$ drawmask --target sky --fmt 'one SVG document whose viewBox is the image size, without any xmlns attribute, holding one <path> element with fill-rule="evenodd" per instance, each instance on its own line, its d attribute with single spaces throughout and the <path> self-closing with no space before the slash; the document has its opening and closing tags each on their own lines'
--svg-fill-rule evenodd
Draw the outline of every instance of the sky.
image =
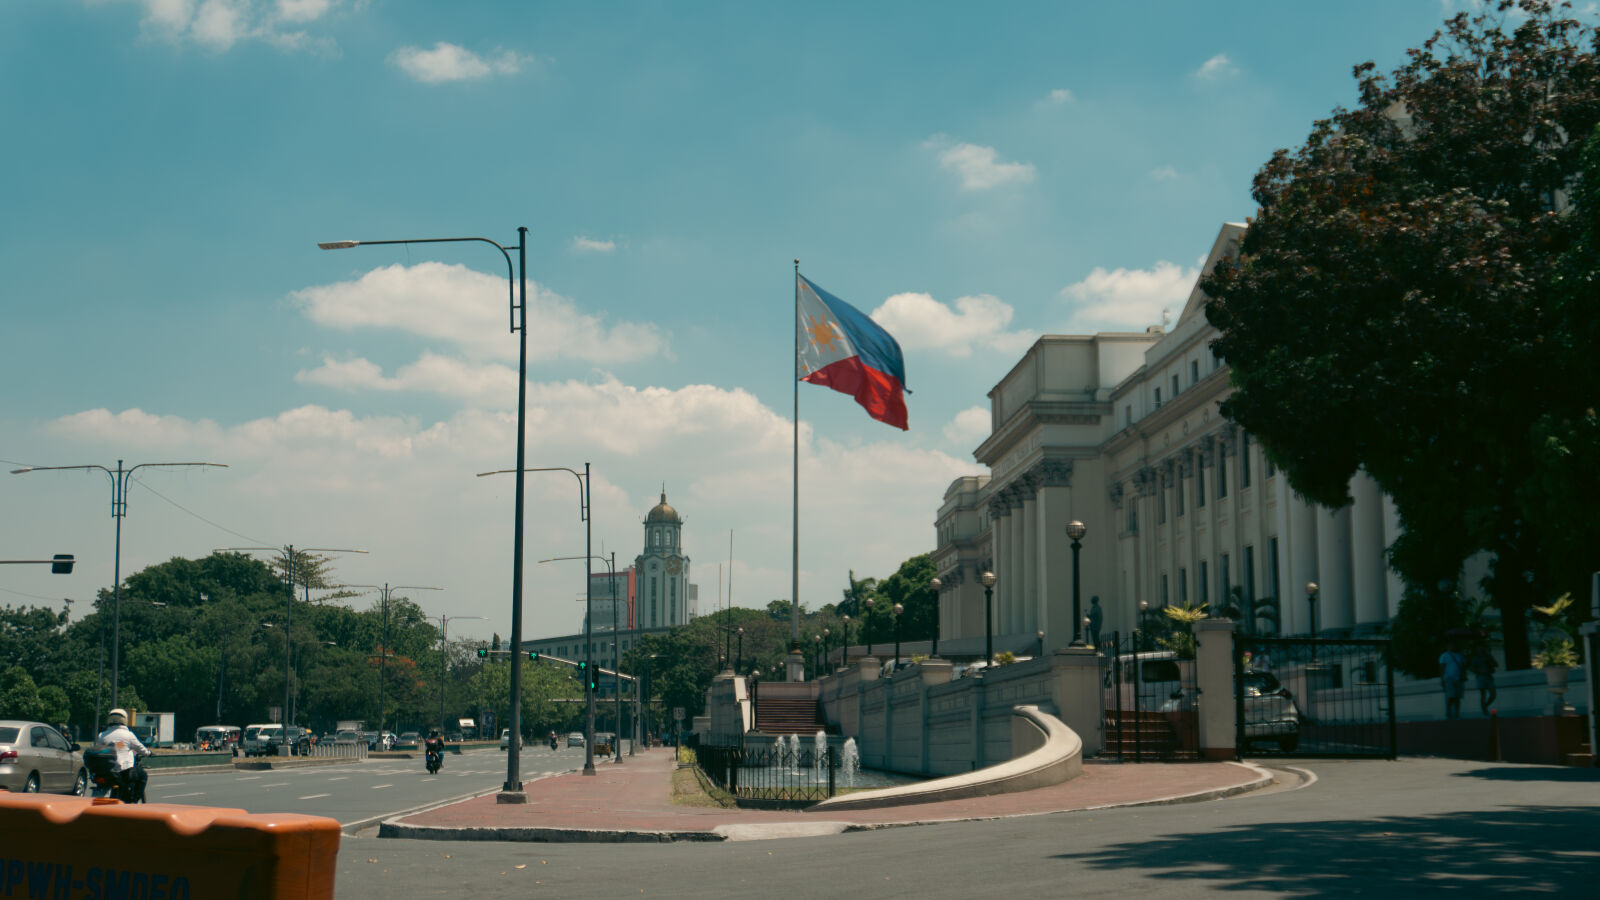
<svg viewBox="0 0 1600 900">
<path fill-rule="evenodd" d="M 810 610 L 838 599 L 849 575 L 888 577 L 904 559 L 935 548 L 934 516 L 951 479 L 981 472 L 971 453 L 988 433 L 987 394 L 1039 334 L 1142 330 L 1180 311 L 1220 225 L 1254 214 L 1249 181 L 1276 148 L 1299 146 L 1315 120 L 1356 101 L 1351 67 L 1369 59 L 1390 70 L 1457 8 L 1439 0 L 1058 3 L 428 2 L 424 0 L 3 0 L 0 20 L 0 464 L 16 467 L 214 462 L 228 467 L 140 467 L 129 477 L 120 573 L 221 548 L 287 545 L 367 551 L 334 555 L 333 576 L 346 583 L 441 587 L 406 593 L 463 639 L 509 634 L 514 478 L 476 473 L 515 467 L 517 341 L 509 329 L 506 259 L 485 243 L 317 249 L 317 241 L 484 237 L 511 247 L 528 227 L 527 465 L 592 470 L 592 550 L 628 565 L 643 546 L 642 519 L 663 492 L 681 515 L 701 612 L 791 598 L 794 268 L 887 327 L 905 351 L 910 431 L 876 423 L 847 396 L 806 384 L 800 388 L 800 602 Z M 38 566 L 0 565 L 0 604 L 81 605 L 114 580 L 113 481 L 99 471 L 0 473 L 0 560 L 77 555 L 71 576 Z M 558 470 L 527 475 L 525 637 L 571 633 L 581 625 L 582 562 L 536 562 L 586 552 L 577 478 Z"/>
</svg>

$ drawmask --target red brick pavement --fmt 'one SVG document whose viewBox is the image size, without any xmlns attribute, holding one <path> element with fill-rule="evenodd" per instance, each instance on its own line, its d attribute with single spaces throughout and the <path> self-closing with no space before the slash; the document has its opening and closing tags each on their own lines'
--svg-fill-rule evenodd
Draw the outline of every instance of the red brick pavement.
<svg viewBox="0 0 1600 900">
<path fill-rule="evenodd" d="M 749 810 L 679 806 L 670 803 L 671 775 L 677 764 L 671 748 L 647 750 L 621 764 L 597 762 L 594 777 L 574 772 L 527 783 L 528 804 L 498 804 L 494 793 L 403 818 L 404 825 L 450 828 L 472 827 L 578 829 L 621 831 L 710 831 L 724 825 L 793 824 L 827 821 L 866 825 L 905 824 L 1035 814 L 1154 802 L 1199 793 L 1241 789 L 1262 777 L 1258 770 L 1231 763 L 1086 764 L 1082 776 L 1062 784 L 1025 792 L 880 809 L 806 812 Z"/>
</svg>

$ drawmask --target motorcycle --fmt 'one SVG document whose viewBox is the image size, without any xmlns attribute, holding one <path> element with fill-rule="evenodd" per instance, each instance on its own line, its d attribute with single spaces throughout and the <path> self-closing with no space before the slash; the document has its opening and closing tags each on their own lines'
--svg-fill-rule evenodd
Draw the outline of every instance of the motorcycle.
<svg viewBox="0 0 1600 900">
<path fill-rule="evenodd" d="M 146 803 L 147 774 L 136 755 L 133 769 L 121 772 L 115 770 L 116 750 L 110 747 L 93 747 L 83 752 L 84 763 L 89 772 L 91 793 L 97 797 L 109 797 L 129 804 Z"/>
<path fill-rule="evenodd" d="M 443 757 L 442 746 L 434 745 L 431 741 L 425 750 L 426 763 L 426 767 L 429 774 L 437 774 L 442 767 L 442 761 Z"/>
<path fill-rule="evenodd" d="M 558 750 L 558 738 L 553 734 L 552 734 L 549 741 L 550 748 L 553 752 Z"/>
</svg>

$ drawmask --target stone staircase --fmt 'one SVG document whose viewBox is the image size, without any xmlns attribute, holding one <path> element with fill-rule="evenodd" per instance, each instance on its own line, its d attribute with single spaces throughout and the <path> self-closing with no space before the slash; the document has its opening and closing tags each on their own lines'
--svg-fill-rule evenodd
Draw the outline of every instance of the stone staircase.
<svg viewBox="0 0 1600 900">
<path fill-rule="evenodd" d="M 761 733 L 780 735 L 796 734 L 804 736 L 814 735 L 818 730 L 828 730 L 821 720 L 818 703 L 812 699 L 767 698 L 759 696 L 756 713 L 756 730 Z"/>
<path fill-rule="evenodd" d="M 1105 717 L 1105 748 L 1100 756 L 1131 761 L 1196 761 L 1200 758 L 1194 734 L 1187 735 L 1188 740 L 1175 729 L 1171 714 L 1146 711 L 1122 711 L 1121 715 L 1120 739 L 1117 712 L 1108 710 Z"/>
</svg>

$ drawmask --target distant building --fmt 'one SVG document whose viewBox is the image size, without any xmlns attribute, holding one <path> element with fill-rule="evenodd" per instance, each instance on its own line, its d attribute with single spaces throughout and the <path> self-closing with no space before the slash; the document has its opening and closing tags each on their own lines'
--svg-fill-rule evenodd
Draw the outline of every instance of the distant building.
<svg viewBox="0 0 1600 900">
<path fill-rule="evenodd" d="M 686 625 L 694 615 L 698 593 L 690 583 L 690 558 L 683 552 L 681 536 L 684 519 L 667 502 L 664 490 L 659 503 L 648 512 L 644 522 L 644 548 L 633 564 L 636 572 L 635 627 L 645 629 Z"/>
</svg>

